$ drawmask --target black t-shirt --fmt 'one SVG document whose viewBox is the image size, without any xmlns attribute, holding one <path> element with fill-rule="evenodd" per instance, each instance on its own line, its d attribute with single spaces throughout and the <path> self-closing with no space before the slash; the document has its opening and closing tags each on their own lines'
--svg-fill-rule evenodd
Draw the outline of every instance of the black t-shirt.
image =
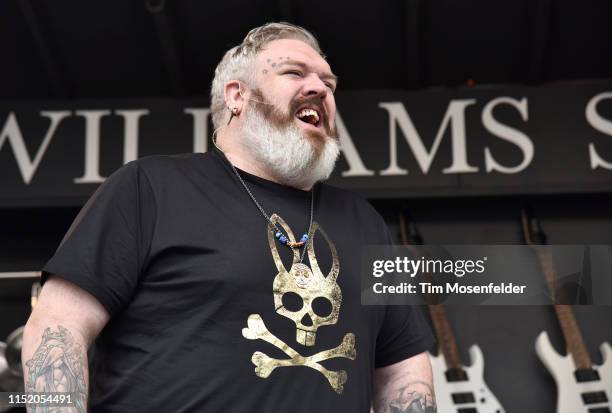
<svg viewBox="0 0 612 413">
<path fill-rule="evenodd" d="M 369 244 L 385 244 L 391 242 L 383 219 L 365 200 L 350 192 L 325 184 L 317 184 L 315 192 L 313 252 L 320 271 L 306 252 L 301 275 L 291 271 L 291 250 L 276 240 L 266 221 L 238 180 L 224 156 L 215 150 L 202 154 L 148 157 L 126 164 L 105 181 L 82 209 L 54 256 L 43 269 L 42 282 L 52 273 L 72 282 L 95 296 L 112 316 L 94 344 L 90 362 L 90 403 L 92 411 L 116 412 L 166 411 L 170 412 L 369 412 L 374 368 L 392 364 L 422 352 L 432 345 L 432 335 L 418 308 L 360 305 L 360 247 Z M 280 217 L 298 239 L 307 231 L 310 207 L 310 192 L 280 185 L 241 171 L 241 175 L 266 212 Z M 321 352 L 338 348 L 336 352 Z"/>
</svg>

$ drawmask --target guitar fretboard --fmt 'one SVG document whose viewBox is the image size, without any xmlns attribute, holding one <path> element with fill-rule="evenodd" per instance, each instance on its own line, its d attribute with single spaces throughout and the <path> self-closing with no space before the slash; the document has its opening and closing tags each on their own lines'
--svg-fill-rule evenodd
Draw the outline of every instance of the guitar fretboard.
<svg viewBox="0 0 612 413">
<path fill-rule="evenodd" d="M 444 307 L 443 305 L 428 305 L 432 321 L 438 340 L 440 350 L 444 356 L 448 369 L 463 369 L 455 338 L 447 318 Z"/>
<path fill-rule="evenodd" d="M 554 304 L 554 308 L 564 337 L 568 353 L 571 354 L 577 369 L 592 369 L 592 363 L 571 306 L 567 305 Z M 526 211 L 523 211 L 522 218 L 523 230 L 526 243 L 532 246 L 536 252 L 545 278 L 548 285 L 553 303 L 557 302 L 557 282 L 558 278 L 554 266 L 552 254 L 550 249 L 542 245 L 535 245 L 534 240 L 540 240 L 543 244 L 546 239 L 537 222 L 531 222 L 527 216 Z"/>
</svg>

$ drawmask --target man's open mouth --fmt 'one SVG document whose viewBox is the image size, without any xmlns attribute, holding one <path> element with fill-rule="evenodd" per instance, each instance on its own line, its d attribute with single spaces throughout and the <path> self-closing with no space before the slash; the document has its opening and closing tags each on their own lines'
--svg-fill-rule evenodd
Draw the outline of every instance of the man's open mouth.
<svg viewBox="0 0 612 413">
<path fill-rule="evenodd" d="M 320 116 L 319 112 L 315 109 L 311 108 L 302 108 L 296 113 L 296 117 L 301 121 L 307 123 L 316 127 L 320 127 Z"/>
</svg>

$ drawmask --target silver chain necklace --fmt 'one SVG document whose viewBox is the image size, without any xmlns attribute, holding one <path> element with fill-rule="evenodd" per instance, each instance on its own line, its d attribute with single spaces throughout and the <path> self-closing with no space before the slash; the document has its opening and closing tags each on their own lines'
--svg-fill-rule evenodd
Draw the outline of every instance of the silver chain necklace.
<svg viewBox="0 0 612 413">
<path fill-rule="evenodd" d="M 272 227 L 275 229 L 276 233 L 283 233 L 275 223 L 271 221 L 269 216 L 255 197 L 246 184 L 236 168 L 221 149 L 216 145 L 216 138 L 213 142 L 215 146 L 223 155 L 229 164 L 245 190 L 256 206 Z M 300 262 L 302 264 L 307 246 L 312 237 L 311 231 L 314 212 L 314 197 L 315 185 L 311 190 L 310 214 L 309 221 L 308 230 L 306 234 L 308 237 L 303 245 L 303 249 L 300 255 Z M 286 234 L 288 239 L 288 234 Z"/>
</svg>

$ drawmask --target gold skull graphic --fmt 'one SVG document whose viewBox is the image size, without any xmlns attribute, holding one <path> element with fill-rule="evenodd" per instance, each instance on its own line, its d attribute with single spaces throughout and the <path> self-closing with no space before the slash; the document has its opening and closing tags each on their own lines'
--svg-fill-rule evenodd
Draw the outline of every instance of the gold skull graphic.
<svg viewBox="0 0 612 413">
<path fill-rule="evenodd" d="M 307 246 L 307 251 L 310 267 L 300 261 L 300 254 L 299 249 L 293 249 L 293 260 L 290 270 L 286 269 L 279 255 L 275 238 L 275 229 L 270 223 L 268 227 L 268 240 L 272 255 L 278 271 L 273 283 L 274 306 L 277 313 L 293 321 L 296 326 L 296 341 L 305 346 L 315 346 L 317 328 L 326 325 L 332 325 L 337 323 L 342 299 L 341 289 L 337 282 L 339 271 L 339 262 L 337 252 L 334 245 L 317 222 L 313 222 L 310 237 Z M 332 256 L 332 267 L 326 277 L 320 270 L 314 250 L 314 241 L 318 231 L 328 243 Z M 295 237 L 291 229 L 280 216 L 273 214 L 270 219 L 274 223 L 283 227 L 290 241 L 295 242 Z"/>
</svg>

